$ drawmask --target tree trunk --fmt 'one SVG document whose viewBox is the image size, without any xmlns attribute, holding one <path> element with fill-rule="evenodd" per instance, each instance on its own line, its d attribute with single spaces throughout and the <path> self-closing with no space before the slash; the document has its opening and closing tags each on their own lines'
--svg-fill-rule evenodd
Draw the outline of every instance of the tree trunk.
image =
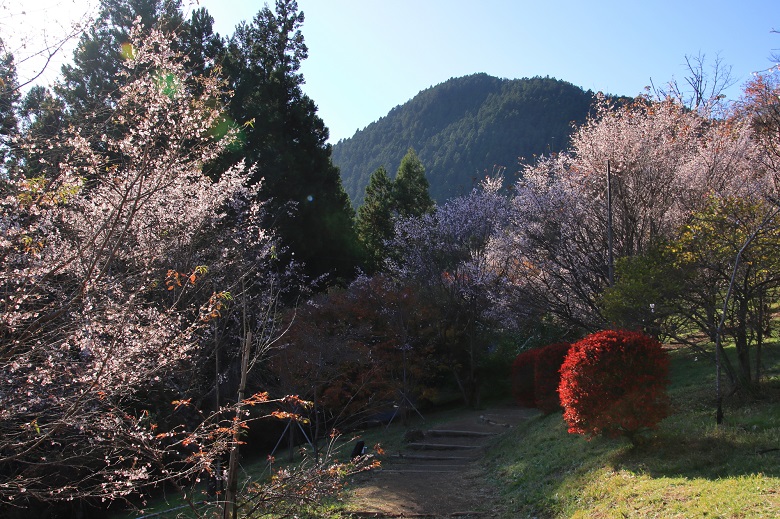
<svg viewBox="0 0 780 519">
<path fill-rule="evenodd" d="M 467 328 L 469 355 L 469 371 L 468 375 L 469 397 L 469 401 L 468 405 L 473 408 L 479 408 L 481 403 L 479 381 L 478 373 L 479 369 L 479 352 L 477 351 L 476 330 L 476 303 L 472 300 L 470 303 L 469 314 L 470 312 Z"/>
<path fill-rule="evenodd" d="M 295 423 L 291 418 L 288 427 L 288 461 L 293 463 L 294 459 L 295 435 Z"/>
<path fill-rule="evenodd" d="M 739 384 L 745 388 L 749 388 L 751 384 L 751 371 L 747 327 L 748 305 L 746 299 L 742 298 L 738 302 L 737 314 L 736 319 L 735 342 L 739 367 Z"/>
<path fill-rule="evenodd" d="M 755 374 L 754 381 L 757 386 L 760 382 L 761 378 L 761 361 L 763 341 L 765 330 L 765 320 L 767 319 L 768 313 L 765 306 L 764 299 L 764 293 L 762 292 L 760 299 L 759 297 L 756 337 L 756 345 Z"/>
<path fill-rule="evenodd" d="M 761 379 L 762 345 L 763 339 L 762 337 L 757 340 L 756 348 L 755 361 L 755 375 L 754 380 L 756 385 L 760 384 Z"/>
<path fill-rule="evenodd" d="M 238 487 L 238 472 L 241 419 L 245 394 L 252 343 L 252 334 L 246 314 L 246 297 L 243 301 L 243 315 L 244 341 L 242 347 L 242 354 L 240 380 L 237 396 L 235 417 L 232 426 L 232 442 L 227 472 L 225 500 L 223 511 L 223 519 L 237 519 L 238 513 L 237 491 Z M 245 287 L 242 282 L 242 293 L 246 293 Z"/>
</svg>

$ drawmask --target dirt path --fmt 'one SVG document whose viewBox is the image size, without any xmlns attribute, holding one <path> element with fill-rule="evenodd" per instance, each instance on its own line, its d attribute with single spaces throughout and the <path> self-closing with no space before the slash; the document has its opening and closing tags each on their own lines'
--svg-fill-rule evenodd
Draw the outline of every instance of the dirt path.
<svg viewBox="0 0 780 519">
<path fill-rule="evenodd" d="M 534 415 L 536 411 L 515 407 L 502 407 L 475 411 L 465 411 L 452 420 L 435 426 L 429 430 L 409 432 L 410 439 L 399 452 L 387 452 L 382 461 L 382 468 L 363 475 L 354 482 L 348 506 L 354 517 L 372 517 L 379 518 L 396 517 L 439 518 L 451 517 L 466 518 L 500 517 L 500 511 L 495 504 L 494 489 L 478 463 L 491 441 L 520 422 Z"/>
</svg>

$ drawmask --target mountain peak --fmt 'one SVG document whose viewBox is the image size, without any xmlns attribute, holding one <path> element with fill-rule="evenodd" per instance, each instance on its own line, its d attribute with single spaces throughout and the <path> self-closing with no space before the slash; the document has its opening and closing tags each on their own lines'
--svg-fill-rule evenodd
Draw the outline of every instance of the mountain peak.
<svg viewBox="0 0 780 519">
<path fill-rule="evenodd" d="M 453 197 L 468 193 L 478 181 L 498 167 L 504 168 L 508 179 L 513 180 L 519 170 L 519 158 L 537 156 L 566 149 L 573 126 L 585 121 L 594 98 L 593 94 L 567 82 L 547 77 L 516 79 L 500 79 L 481 72 L 451 79 L 421 91 L 409 101 L 392 109 L 388 114 L 359 131 L 352 138 L 340 140 L 333 148 L 332 160 L 341 170 L 342 182 L 354 205 L 360 206 L 370 175 L 382 165 L 393 175 L 409 147 L 414 148 L 425 167 L 432 197 L 439 203 Z"/>
</svg>

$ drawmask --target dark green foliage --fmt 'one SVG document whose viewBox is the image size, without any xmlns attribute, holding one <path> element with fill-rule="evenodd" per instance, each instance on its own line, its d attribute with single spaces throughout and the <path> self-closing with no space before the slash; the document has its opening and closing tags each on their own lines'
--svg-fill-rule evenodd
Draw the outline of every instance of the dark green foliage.
<svg viewBox="0 0 780 519">
<path fill-rule="evenodd" d="M 0 54 L 0 182 L 5 175 L 5 163 L 9 156 L 10 152 L 11 140 L 16 134 L 18 130 L 15 111 L 20 98 L 16 69 L 14 58 L 11 54 Z M 0 39 L 0 49 L 5 48 Z"/>
<path fill-rule="evenodd" d="M 305 18 L 293 0 L 277 0 L 274 12 L 267 6 L 260 10 L 251 23 L 241 23 L 229 41 L 224 66 L 224 70 L 234 94 L 228 106 L 231 119 L 242 128 L 241 140 L 244 146 L 237 147 L 215 168 L 216 172 L 243 159 L 247 165 L 256 167 L 251 180 L 254 184 L 262 179 L 261 197 L 268 202 L 269 224 L 273 225 L 296 260 L 304 262 L 308 274 L 315 276 L 332 272 L 345 277 L 352 276 L 360 255 L 353 227 L 354 212 L 342 187 L 338 170 L 330 160 L 331 148 L 327 143 L 328 131 L 318 114 L 315 102 L 302 92 L 303 77 L 298 71 L 308 52 L 300 29 Z"/>
<path fill-rule="evenodd" d="M 498 399 L 504 400 L 512 394 L 511 379 L 511 372 L 512 364 L 517 354 L 517 336 L 502 330 L 496 330 L 484 339 L 489 344 L 487 350 L 479 361 L 478 370 L 480 387 L 479 395 L 482 402 L 490 402 Z"/>
<path fill-rule="evenodd" d="M 129 41 L 129 33 L 136 19 L 140 18 L 141 24 L 146 27 L 155 27 L 174 33 L 184 25 L 180 10 L 181 0 L 101 0 L 101 8 L 97 21 L 82 35 L 78 46 L 73 55 L 73 64 L 67 64 L 62 67 L 62 82 L 56 88 L 57 93 L 65 100 L 71 112 L 78 114 L 84 113 L 95 107 L 109 105 L 108 100 L 117 95 L 116 74 L 123 59 L 123 45 Z"/>
<path fill-rule="evenodd" d="M 195 10 L 189 20 L 184 19 L 181 0 L 102 0 L 99 20 L 85 33 L 70 65 L 63 67 L 63 83 L 57 87 L 57 93 L 65 102 L 65 115 L 89 135 L 123 131 L 111 121 L 111 100 L 117 91 L 116 75 L 123 59 L 123 45 L 137 16 L 144 27 L 157 27 L 176 36 L 175 48 L 187 59 L 187 67 L 193 78 L 220 70 L 235 95 L 228 103 L 224 127 L 214 128 L 217 135 L 231 127 L 241 130 L 235 145 L 218 162 L 207 165 L 208 175 L 217 178 L 228 168 L 242 161 L 251 169 L 250 183 L 262 182 L 261 198 L 268 201 L 266 226 L 275 228 L 290 258 L 305 264 L 307 273 L 313 277 L 328 273 L 350 278 L 361 255 L 352 225 L 354 212 L 340 182 L 339 171 L 330 161 L 331 148 L 327 143 L 328 133 L 313 101 L 302 93 L 303 76 L 299 73 L 300 64 L 308 55 L 300 28 L 304 19 L 294 0 L 278 0 L 273 9 L 264 6 L 251 22 L 242 22 L 227 42 L 213 32 L 213 18 L 203 8 Z M 80 114 L 90 112 L 101 115 L 84 121 Z"/>
<path fill-rule="evenodd" d="M 429 194 L 429 183 L 425 175 L 425 168 L 414 150 L 410 148 L 402 159 L 393 183 L 393 192 L 394 212 L 400 217 L 418 217 L 433 210 L 434 203 Z"/>
<path fill-rule="evenodd" d="M 218 61 L 224 53 L 224 43 L 221 37 L 213 31 L 214 20 L 204 7 L 193 11 L 190 19 L 181 35 L 183 46 L 192 71 L 196 75 L 206 75 L 212 72 Z"/>
<path fill-rule="evenodd" d="M 432 198 L 440 204 L 448 198 L 469 193 L 476 182 L 498 167 L 507 167 L 508 181 L 513 180 L 519 157 L 531 159 L 536 155 L 564 150 L 568 146 L 572 123 L 583 123 L 593 101 L 593 94 L 564 81 L 540 77 L 516 80 L 499 79 L 482 73 L 449 80 L 421 92 L 407 103 L 391 110 L 389 114 L 333 147 L 333 161 L 341 170 L 344 187 L 356 205 L 360 204 L 371 172 L 383 165 L 390 170 L 395 169 L 411 145 L 425 164 Z"/>
<path fill-rule="evenodd" d="M 60 127 L 71 125 L 78 128 L 96 150 L 105 151 L 101 135 L 116 136 L 128 131 L 113 115 L 123 79 L 118 74 L 132 49 L 129 44 L 131 31 L 137 22 L 146 31 L 155 28 L 173 36 L 174 40 L 172 48 L 192 59 L 197 49 L 188 47 L 188 41 L 193 42 L 195 33 L 204 38 L 213 20 L 204 13 L 192 35 L 181 11 L 182 0 L 101 0 L 98 18 L 81 36 L 72 58 L 72 63 L 64 65 L 61 70 L 61 81 L 54 86 L 54 93 L 64 108 L 58 116 Z M 56 134 L 58 128 L 41 125 L 30 132 L 30 137 L 39 141 Z M 202 56 L 193 61 L 203 63 L 207 58 Z M 121 158 L 109 154 L 110 162 Z M 54 112 L 48 111 L 48 117 L 56 117 Z M 87 179 L 87 186 L 91 185 L 94 179 Z M 197 64 L 191 71 L 196 76 Z M 205 48 L 201 42 L 199 49 Z"/>
<path fill-rule="evenodd" d="M 370 181 L 367 187 L 364 201 L 357 211 L 356 228 L 358 238 L 367 252 L 366 266 L 369 271 L 373 272 L 381 268 L 386 255 L 385 241 L 392 237 L 393 231 L 392 206 L 393 183 L 383 166 L 379 167 L 371 176 Z"/>
<path fill-rule="evenodd" d="M 385 242 L 393 237 L 395 219 L 421 216 L 432 211 L 435 205 L 428 192 L 429 185 L 425 175 L 425 168 L 414 150 L 410 148 L 402 160 L 394 180 L 390 179 L 385 168 L 381 166 L 371 175 L 363 203 L 358 210 L 356 222 L 357 235 L 367 254 L 365 267 L 370 272 L 381 270 L 387 255 Z"/>
<path fill-rule="evenodd" d="M 19 112 L 23 129 L 28 140 L 39 143 L 45 143 L 57 137 L 67 125 L 64 102 L 59 98 L 54 96 L 48 88 L 40 86 L 34 86 L 27 93 L 21 103 Z M 17 158 L 20 167 L 28 178 L 38 177 L 42 175 L 51 174 L 51 169 L 41 163 L 39 159 L 44 159 L 47 164 L 57 164 L 65 159 L 64 152 L 61 148 L 51 148 L 41 144 L 32 152 L 26 149 L 19 149 Z"/>
</svg>

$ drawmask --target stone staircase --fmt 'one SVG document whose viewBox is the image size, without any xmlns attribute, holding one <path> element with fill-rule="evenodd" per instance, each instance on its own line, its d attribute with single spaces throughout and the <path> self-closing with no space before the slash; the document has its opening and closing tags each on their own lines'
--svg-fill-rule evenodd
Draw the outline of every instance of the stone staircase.
<svg viewBox="0 0 780 519">
<path fill-rule="evenodd" d="M 386 458 L 379 472 L 389 474 L 440 473 L 457 472 L 463 470 L 464 466 L 480 457 L 482 450 L 489 439 L 495 436 L 495 432 L 480 431 L 448 428 L 449 429 L 434 429 L 423 432 L 416 430 L 415 440 L 407 443 L 401 451 Z"/>
<path fill-rule="evenodd" d="M 346 517 L 361 519 L 417 518 L 422 519 L 485 519 L 500 516 L 494 505 L 493 493 L 495 489 L 481 469 L 479 461 L 498 437 L 507 432 L 509 428 L 535 415 L 537 411 L 508 406 L 485 410 L 464 411 L 451 420 L 442 422 L 428 430 L 406 429 L 404 442 L 381 455 L 381 467 L 362 474 L 353 482 Z"/>
</svg>

